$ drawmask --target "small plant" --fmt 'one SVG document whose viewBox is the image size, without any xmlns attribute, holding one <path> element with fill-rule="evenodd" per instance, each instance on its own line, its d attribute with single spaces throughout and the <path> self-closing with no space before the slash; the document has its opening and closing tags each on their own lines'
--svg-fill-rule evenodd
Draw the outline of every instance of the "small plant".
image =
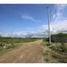
<svg viewBox="0 0 67 67">
<path fill-rule="evenodd" d="M 50 61 L 46 58 L 47 59 L 43 59 L 47 62 Z"/>
<path fill-rule="evenodd" d="M 45 45 L 50 46 L 50 44 L 48 43 Z"/>
<path fill-rule="evenodd" d="M 65 51 L 65 46 L 63 42 L 61 42 L 62 47 L 63 51 L 64 53 Z"/>
<path fill-rule="evenodd" d="M 65 59 L 59 59 L 59 62 L 62 63 L 67 63 L 66 61 L 63 60 Z"/>
<path fill-rule="evenodd" d="M 15 44 L 12 43 L 11 46 L 13 49 L 15 46 Z"/>
</svg>

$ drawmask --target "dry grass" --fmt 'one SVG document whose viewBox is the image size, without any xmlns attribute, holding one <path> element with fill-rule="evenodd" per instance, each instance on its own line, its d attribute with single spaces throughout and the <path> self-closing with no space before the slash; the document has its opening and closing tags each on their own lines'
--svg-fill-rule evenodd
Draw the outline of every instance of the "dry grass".
<svg viewBox="0 0 67 67">
<path fill-rule="evenodd" d="M 47 45 L 48 43 L 44 41 L 43 43 L 44 49 L 43 54 L 44 58 L 44 62 L 49 63 L 67 63 L 67 43 L 52 43 L 51 45 Z"/>
</svg>

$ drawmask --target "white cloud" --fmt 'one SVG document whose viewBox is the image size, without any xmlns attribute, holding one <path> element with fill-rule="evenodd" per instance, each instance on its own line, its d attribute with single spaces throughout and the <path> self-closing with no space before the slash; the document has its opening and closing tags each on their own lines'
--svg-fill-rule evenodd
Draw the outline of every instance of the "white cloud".
<svg viewBox="0 0 67 67">
<path fill-rule="evenodd" d="M 67 29 L 67 20 L 63 19 L 66 17 L 64 17 L 64 13 L 63 13 L 65 9 L 67 6 L 66 4 L 58 4 L 60 5 L 56 5 L 56 8 L 57 12 L 52 16 L 56 19 L 52 22 L 51 23 L 51 29 L 54 29 L 52 30 L 56 32 L 61 31 L 66 31 Z"/>
<path fill-rule="evenodd" d="M 53 15 L 53 19 L 54 19 L 51 23 L 50 21 L 50 25 L 51 33 L 52 33 L 65 32 L 66 31 L 67 33 L 67 20 L 63 18 L 66 18 L 62 15 L 65 14 L 63 12 L 64 10 L 67 6 L 67 5 L 63 5 L 61 4 L 59 5 L 55 5 L 56 10 L 57 10 L 55 14 Z M 48 32 L 48 25 L 41 25 L 40 30 L 41 28 L 41 32 L 42 31 Z"/>
<path fill-rule="evenodd" d="M 41 22 L 41 20 L 36 19 L 33 17 L 29 15 L 24 15 L 24 13 L 21 17 L 26 20 L 29 20 L 35 22 Z"/>
<path fill-rule="evenodd" d="M 60 19 L 60 21 L 63 17 L 63 12 L 65 8 L 66 6 L 67 8 L 67 5 L 65 4 L 59 4 L 55 5 L 56 10 L 57 10 L 55 14 L 53 15 L 53 19 L 55 19 L 55 21 Z"/>
<path fill-rule="evenodd" d="M 55 21 L 55 22 L 51 24 L 51 31 L 54 33 L 65 31 L 67 32 L 67 20 L 62 20 L 64 21 L 60 20 L 59 21 Z"/>
<path fill-rule="evenodd" d="M 60 20 L 55 22 L 53 24 L 53 21 L 50 25 L 51 34 L 55 34 L 61 32 L 67 32 L 67 20 L 62 20 L 64 21 Z M 48 35 L 48 25 L 41 25 L 40 30 L 41 33 L 45 32 L 44 33 L 44 35 Z"/>
<path fill-rule="evenodd" d="M 30 16 L 26 15 L 22 15 L 22 18 L 25 19 L 34 21 L 34 18 Z"/>
</svg>

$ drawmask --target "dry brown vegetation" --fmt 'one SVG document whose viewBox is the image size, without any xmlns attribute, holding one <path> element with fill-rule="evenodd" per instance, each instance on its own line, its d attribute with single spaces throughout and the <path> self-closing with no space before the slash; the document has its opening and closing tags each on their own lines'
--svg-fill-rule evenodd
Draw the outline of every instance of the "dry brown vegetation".
<svg viewBox="0 0 67 67">
<path fill-rule="evenodd" d="M 67 43 L 52 43 L 51 45 L 47 45 L 48 43 L 46 41 L 42 44 L 44 45 L 44 49 L 43 52 L 44 50 L 43 54 L 44 58 L 44 62 L 49 63 L 67 63 Z"/>
</svg>

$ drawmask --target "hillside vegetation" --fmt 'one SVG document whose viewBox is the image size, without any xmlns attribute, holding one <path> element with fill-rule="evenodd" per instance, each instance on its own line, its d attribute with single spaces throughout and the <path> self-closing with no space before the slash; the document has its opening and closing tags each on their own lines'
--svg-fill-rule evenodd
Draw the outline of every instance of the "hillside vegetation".
<svg viewBox="0 0 67 67">
<path fill-rule="evenodd" d="M 44 51 L 43 53 L 44 57 L 44 61 L 50 63 L 67 63 L 67 34 L 60 33 L 58 34 L 51 35 L 52 39 L 51 39 L 52 41 L 51 46 L 48 42 L 48 39 L 44 39 L 43 41 Z"/>
<path fill-rule="evenodd" d="M 51 35 L 51 41 L 54 42 L 67 42 L 67 34 L 65 33 L 58 33 L 60 34 L 55 34 Z"/>
<path fill-rule="evenodd" d="M 0 37 L 0 52 L 12 49 L 18 47 L 22 44 L 28 42 L 32 42 L 38 40 L 40 38 L 22 38 L 10 37 Z"/>
<path fill-rule="evenodd" d="M 22 42 L 20 43 L 25 42 L 29 42 L 34 41 L 40 38 L 22 38 L 10 37 L 0 37 L 0 42 L 11 43 L 18 43 Z"/>
</svg>

